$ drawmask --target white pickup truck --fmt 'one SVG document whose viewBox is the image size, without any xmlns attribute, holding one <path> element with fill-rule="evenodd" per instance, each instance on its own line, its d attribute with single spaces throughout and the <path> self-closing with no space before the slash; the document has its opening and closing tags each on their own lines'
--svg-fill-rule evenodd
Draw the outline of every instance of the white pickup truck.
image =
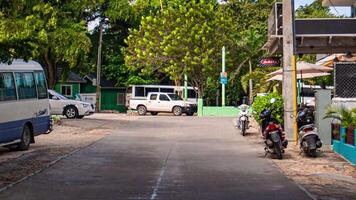
<svg viewBox="0 0 356 200">
<path fill-rule="evenodd" d="M 173 93 L 162 93 L 159 92 L 155 93 L 148 93 L 147 98 L 145 99 L 130 99 L 129 104 L 129 108 L 132 109 L 137 110 L 139 115 L 146 115 L 147 111 L 151 113 L 151 115 L 156 115 L 160 112 L 172 112 L 175 116 L 179 116 L 183 114 L 181 113 L 186 113 L 186 115 L 191 116 L 197 111 L 197 107 L 196 104 L 194 104 L 187 102 L 183 101 L 183 99 L 177 95 Z"/>
</svg>

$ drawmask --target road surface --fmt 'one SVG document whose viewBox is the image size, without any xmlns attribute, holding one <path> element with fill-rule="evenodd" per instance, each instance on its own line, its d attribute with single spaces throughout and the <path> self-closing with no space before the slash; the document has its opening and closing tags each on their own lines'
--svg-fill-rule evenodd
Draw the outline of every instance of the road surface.
<svg viewBox="0 0 356 200">
<path fill-rule="evenodd" d="M 53 200 L 80 199 L 90 200 L 99 199 L 121 199 L 136 200 L 140 199 L 189 200 L 221 200 L 278 199 L 299 200 L 310 199 L 299 187 L 284 176 L 275 166 L 270 159 L 266 159 L 259 146 L 247 143 L 245 139 L 232 127 L 232 118 L 212 118 L 157 116 L 145 116 L 129 122 L 101 140 L 65 158 L 54 165 L 0 193 L 0 200 L 36 200 L 49 199 Z"/>
</svg>

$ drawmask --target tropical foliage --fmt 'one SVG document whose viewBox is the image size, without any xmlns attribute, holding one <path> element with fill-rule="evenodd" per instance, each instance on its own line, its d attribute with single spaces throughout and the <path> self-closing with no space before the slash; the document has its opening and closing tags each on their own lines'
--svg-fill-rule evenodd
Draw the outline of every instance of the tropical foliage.
<svg viewBox="0 0 356 200">
<path fill-rule="evenodd" d="M 340 121 L 342 126 L 344 127 L 348 127 L 353 126 L 351 127 L 356 127 L 356 108 L 350 109 L 342 105 L 338 105 L 332 104 L 327 107 L 327 109 L 325 118 L 331 118 L 336 119 Z"/>
<path fill-rule="evenodd" d="M 272 115 L 276 120 L 282 124 L 283 124 L 283 100 L 282 96 L 277 93 L 271 93 L 266 96 L 257 96 L 254 101 L 252 105 L 253 115 L 257 122 L 261 123 L 261 119 L 259 117 L 263 110 L 270 109 L 272 110 Z M 274 98 L 276 101 L 273 103 L 271 103 L 271 99 Z"/>
</svg>

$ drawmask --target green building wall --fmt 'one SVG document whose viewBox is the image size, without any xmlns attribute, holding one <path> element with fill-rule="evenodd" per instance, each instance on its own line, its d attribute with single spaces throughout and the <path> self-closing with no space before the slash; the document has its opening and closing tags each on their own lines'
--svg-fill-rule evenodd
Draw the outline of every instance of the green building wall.
<svg viewBox="0 0 356 200">
<path fill-rule="evenodd" d="M 122 91 L 119 89 L 111 89 L 103 88 L 101 91 L 101 110 L 115 110 L 121 112 L 126 112 L 127 110 L 125 106 L 126 105 L 118 105 L 117 102 L 117 97 L 118 93 L 124 93 L 124 91 Z"/>
</svg>

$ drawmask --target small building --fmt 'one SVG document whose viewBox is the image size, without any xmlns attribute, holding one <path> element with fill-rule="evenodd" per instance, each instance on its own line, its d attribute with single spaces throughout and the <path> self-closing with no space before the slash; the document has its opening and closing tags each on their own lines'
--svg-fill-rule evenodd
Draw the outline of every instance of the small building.
<svg viewBox="0 0 356 200">
<path fill-rule="evenodd" d="M 79 75 L 73 72 L 69 72 L 67 77 L 66 80 L 63 80 L 59 78 L 60 70 L 57 74 L 57 82 L 55 85 L 54 90 L 66 97 L 70 99 L 75 99 L 77 94 L 79 94 L 81 91 L 81 85 L 86 83 L 86 80 L 85 80 Z"/>
<path fill-rule="evenodd" d="M 75 99 L 79 97 L 87 96 L 95 97 L 96 93 L 96 74 L 90 74 L 83 77 L 73 72 L 69 72 L 68 77 L 65 81 L 57 81 L 54 90 L 70 99 Z M 126 87 L 117 87 L 116 81 L 108 80 L 102 76 L 100 86 L 101 86 L 100 111 L 106 111 L 110 110 L 111 111 L 126 112 L 125 102 L 126 100 Z M 92 99 L 91 103 L 95 104 L 96 98 L 90 98 Z"/>
<path fill-rule="evenodd" d="M 120 112 L 126 112 L 127 110 L 126 105 L 125 107 L 126 97 L 126 87 L 117 87 L 115 81 L 109 80 L 103 77 L 102 76 L 100 82 L 101 91 L 100 106 L 100 110 L 104 111 L 105 110 L 112 110 Z M 86 79 L 86 84 L 81 84 L 81 89 L 82 87 L 81 93 L 96 93 L 96 75 L 94 74 L 90 74 L 84 77 L 85 81 Z"/>
</svg>

